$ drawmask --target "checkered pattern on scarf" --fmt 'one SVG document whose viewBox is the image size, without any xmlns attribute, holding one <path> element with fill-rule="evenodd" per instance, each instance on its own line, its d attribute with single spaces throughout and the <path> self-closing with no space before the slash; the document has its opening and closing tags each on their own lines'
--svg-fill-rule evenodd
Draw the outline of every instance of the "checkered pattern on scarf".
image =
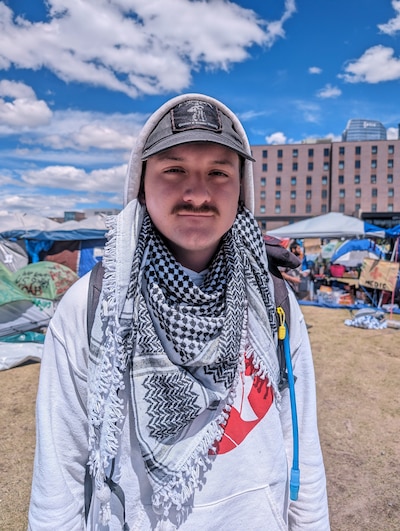
<svg viewBox="0 0 400 531">
<path fill-rule="evenodd" d="M 202 469 L 206 467 L 215 444 L 222 436 L 243 358 L 252 356 L 257 375 L 268 379 L 276 390 L 279 372 L 273 337 L 276 332 L 275 310 L 269 289 L 269 277 L 263 239 L 257 223 L 250 212 L 241 204 L 232 228 L 225 235 L 201 286 L 196 286 L 167 249 L 146 213 L 135 248 L 126 296 L 116 320 L 112 311 L 103 316 L 103 338 L 96 338 L 100 356 L 93 382 L 93 398 L 90 406 L 93 428 L 90 433 L 91 447 L 91 462 L 99 489 L 104 475 L 103 466 L 116 455 L 118 447 L 117 436 L 121 429 L 125 412 L 118 394 L 126 367 L 130 368 L 132 403 L 135 430 L 153 493 L 152 502 L 156 511 L 166 515 L 172 505 L 179 513 L 188 501 L 201 480 Z M 118 285 L 110 284 L 107 290 L 107 308 L 114 307 L 113 298 Z"/>
<path fill-rule="evenodd" d="M 134 300 L 134 326 L 126 327 L 125 346 L 131 358 L 132 397 L 138 438 L 146 466 L 155 491 L 166 488 L 171 496 L 172 485 L 178 475 L 185 482 L 185 475 L 190 475 L 195 456 L 207 454 L 220 430 L 223 411 L 229 402 L 240 359 L 244 349 L 242 338 L 245 333 L 248 296 L 261 297 L 271 328 L 275 330 L 275 313 L 268 287 L 268 272 L 263 258 L 264 246 L 257 223 L 245 208 L 241 207 L 232 229 L 224 236 L 219 250 L 206 274 L 202 286 L 196 286 L 179 263 L 174 258 L 153 226 L 149 217 L 145 216 L 133 262 L 127 299 Z M 213 409 L 215 413 L 214 436 L 208 441 L 209 417 Z M 196 419 L 196 433 L 191 433 L 191 424 Z M 202 416 L 208 419 L 203 428 L 200 420 Z M 186 464 L 179 469 L 177 462 Z"/>
</svg>

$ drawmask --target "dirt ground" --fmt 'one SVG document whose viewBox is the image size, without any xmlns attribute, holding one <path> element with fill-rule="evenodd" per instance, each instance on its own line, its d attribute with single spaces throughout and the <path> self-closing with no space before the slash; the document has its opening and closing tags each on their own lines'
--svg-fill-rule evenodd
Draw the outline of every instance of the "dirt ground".
<svg viewBox="0 0 400 531">
<path fill-rule="evenodd" d="M 316 374 L 320 433 L 326 468 L 332 531 L 389 531 L 400 530 L 400 476 L 399 472 L 400 454 L 400 394 L 398 388 L 400 370 L 399 329 L 367 330 L 344 325 L 344 320 L 351 317 L 349 311 L 303 306 L 303 311 L 308 325 L 313 349 Z M 35 434 L 34 405 L 40 364 L 35 363 L 0 372 L 1 405 L 0 410 L 0 531 L 26 531 Z"/>
</svg>

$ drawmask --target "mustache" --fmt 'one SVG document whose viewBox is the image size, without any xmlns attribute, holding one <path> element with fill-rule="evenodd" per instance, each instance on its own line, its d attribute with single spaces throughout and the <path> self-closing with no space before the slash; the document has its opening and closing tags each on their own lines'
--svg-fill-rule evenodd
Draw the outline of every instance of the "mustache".
<svg viewBox="0 0 400 531">
<path fill-rule="evenodd" d="M 186 212 L 195 214 L 208 213 L 212 213 L 219 214 L 219 212 L 217 208 L 213 205 L 204 204 L 197 207 L 194 206 L 189 204 L 177 204 L 173 209 L 171 214 L 175 214 L 181 212 Z"/>
</svg>

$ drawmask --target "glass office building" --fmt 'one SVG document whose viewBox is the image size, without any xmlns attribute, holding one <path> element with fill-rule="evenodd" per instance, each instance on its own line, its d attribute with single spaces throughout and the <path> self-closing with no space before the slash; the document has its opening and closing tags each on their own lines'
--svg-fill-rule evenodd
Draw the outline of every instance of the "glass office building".
<svg viewBox="0 0 400 531">
<path fill-rule="evenodd" d="M 380 140 L 387 140 L 386 129 L 381 122 L 373 120 L 359 119 L 351 119 L 347 124 L 346 128 L 342 135 L 342 141 L 357 141 Z"/>
</svg>

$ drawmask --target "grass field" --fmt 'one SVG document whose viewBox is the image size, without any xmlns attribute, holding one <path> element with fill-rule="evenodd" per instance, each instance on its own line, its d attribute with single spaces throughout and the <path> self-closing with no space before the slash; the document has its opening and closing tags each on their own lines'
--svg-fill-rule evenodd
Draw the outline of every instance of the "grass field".
<svg viewBox="0 0 400 531">
<path fill-rule="evenodd" d="M 344 320 L 350 317 L 349 311 L 305 306 L 303 310 L 308 325 L 313 349 L 316 374 L 320 434 L 327 475 L 332 531 L 396 531 L 400 529 L 400 476 L 399 472 L 400 452 L 400 394 L 398 389 L 400 372 L 400 329 L 366 330 L 344 325 Z M 0 373 L 1 406 L 0 411 L 1 426 L 0 437 L 0 531 L 26 531 L 35 438 L 34 407 L 40 364 L 29 364 Z"/>
</svg>

